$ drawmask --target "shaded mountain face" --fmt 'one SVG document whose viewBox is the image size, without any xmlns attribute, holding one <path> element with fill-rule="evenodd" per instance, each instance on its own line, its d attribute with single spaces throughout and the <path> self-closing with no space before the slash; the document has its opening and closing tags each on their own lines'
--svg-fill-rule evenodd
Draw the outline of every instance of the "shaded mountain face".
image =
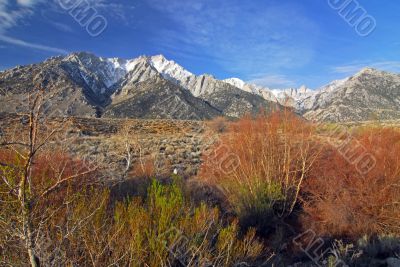
<svg viewBox="0 0 400 267">
<path fill-rule="evenodd" d="M 207 119 L 222 115 L 237 117 L 249 112 L 257 112 L 261 108 L 267 109 L 274 105 L 271 101 L 267 101 L 263 97 L 244 91 L 208 75 L 197 76 L 187 71 L 173 61 L 168 61 L 162 56 L 144 57 L 128 60 L 113 58 L 103 58 L 84 52 L 69 55 L 65 57 L 55 57 L 38 64 L 14 68 L 0 73 L 0 105 L 0 112 L 13 113 L 27 111 L 29 94 L 42 88 L 46 93 L 46 113 L 57 116 L 72 116 L 91 117 L 100 116 L 124 118 L 150 118 L 203 119 Z"/>
<path fill-rule="evenodd" d="M 92 91 L 91 87 L 88 86 L 82 78 L 76 76 L 70 71 L 68 66 L 65 66 L 61 58 L 52 58 L 40 64 L 36 64 L 12 69 L 0 73 L 0 111 L 10 113 L 27 112 L 29 105 L 29 95 L 40 89 L 45 89 L 46 100 L 44 104 L 46 113 L 58 116 L 69 116 L 67 115 L 96 117 L 96 108 L 103 99 L 98 95 Z"/>
<path fill-rule="evenodd" d="M 199 120 L 210 119 L 217 116 L 223 116 L 222 112 L 212 106 L 207 102 L 199 98 L 194 97 L 189 91 L 173 83 L 158 76 L 146 80 L 146 81 L 125 85 L 124 89 L 119 91 L 114 94 L 112 104 L 106 108 L 103 116 L 113 118 L 123 118 L 127 117 L 134 118 L 163 119 L 167 118 L 181 120 Z"/>
<path fill-rule="evenodd" d="M 247 114 L 256 114 L 262 111 L 272 111 L 280 109 L 280 107 L 277 103 L 264 100 L 263 98 L 258 96 L 244 91 L 229 85 L 226 85 L 213 92 L 205 94 L 204 97 L 211 105 L 219 109 L 226 116 L 235 118 L 243 116 Z"/>
</svg>

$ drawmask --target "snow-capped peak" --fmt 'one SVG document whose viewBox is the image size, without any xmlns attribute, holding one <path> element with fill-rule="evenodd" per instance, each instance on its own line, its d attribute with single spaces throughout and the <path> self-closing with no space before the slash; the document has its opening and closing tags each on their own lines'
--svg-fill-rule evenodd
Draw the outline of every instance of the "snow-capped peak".
<svg viewBox="0 0 400 267">
<path fill-rule="evenodd" d="M 318 92 L 323 93 L 328 93 L 334 91 L 338 88 L 345 84 L 350 78 L 350 77 L 340 80 L 337 80 L 333 81 L 327 85 L 324 86 L 317 90 Z"/>
<path fill-rule="evenodd" d="M 223 82 L 227 83 L 240 89 L 247 92 L 260 95 L 261 96 L 268 100 L 272 100 L 270 98 L 270 96 L 271 95 L 268 88 L 264 88 L 264 87 L 249 83 L 247 83 L 244 81 L 238 78 L 231 78 L 223 80 Z"/>
<path fill-rule="evenodd" d="M 168 79 L 172 79 L 178 81 L 183 81 L 190 77 L 195 75 L 185 69 L 181 66 L 173 61 L 168 60 L 162 55 L 158 55 L 149 58 L 149 63 L 160 73 L 166 78 Z"/>
<path fill-rule="evenodd" d="M 312 95 L 315 92 L 304 85 L 299 88 L 279 89 L 270 89 L 270 88 L 248 83 L 247 83 L 240 79 L 236 78 L 232 78 L 223 80 L 223 81 L 245 91 L 256 94 L 261 96 L 265 99 L 271 101 L 278 102 L 284 105 L 295 106 L 297 102 L 302 100 Z"/>
<path fill-rule="evenodd" d="M 65 61 L 77 63 L 79 68 L 77 74 L 84 79 L 94 92 L 99 92 L 104 93 L 110 90 L 127 75 L 141 66 L 150 66 L 165 78 L 189 90 L 196 96 L 214 88 L 213 83 L 220 82 L 213 77 L 208 75 L 197 76 L 187 70 L 175 62 L 167 59 L 163 55 L 149 56 L 143 56 L 129 60 L 118 58 L 107 58 L 97 57 L 93 54 L 81 52 L 72 54 L 63 59 Z M 335 81 L 315 92 L 304 85 L 298 88 L 280 89 L 271 89 L 259 85 L 248 83 L 238 78 L 230 78 L 222 81 L 244 91 L 260 96 L 266 100 L 275 102 L 300 109 L 312 105 L 316 98 L 317 94 L 325 97 L 329 97 L 330 93 L 343 85 L 349 78 L 343 80 Z M 375 70 L 367 68 L 361 72 L 370 72 Z"/>
<path fill-rule="evenodd" d="M 140 64 L 146 63 L 150 65 L 167 79 L 180 84 L 186 81 L 190 77 L 194 75 L 173 61 L 167 60 L 163 55 L 159 55 L 150 57 L 146 56 L 141 56 L 137 58 L 129 60 L 118 58 L 108 58 L 98 57 L 90 53 L 82 52 L 74 53 L 64 58 L 64 61 L 78 63 L 81 75 L 87 82 L 91 79 L 87 73 L 93 73 L 100 77 L 101 80 L 107 88 L 111 88 L 122 79 L 130 72 L 132 71 Z M 93 82 L 88 82 L 90 87 L 92 87 Z"/>
<path fill-rule="evenodd" d="M 305 94 L 309 93 L 311 89 L 310 90 L 307 86 L 303 85 L 299 88 L 298 89 L 298 93 L 301 94 Z"/>
<path fill-rule="evenodd" d="M 223 82 L 230 84 L 238 88 L 243 90 L 246 83 L 242 80 L 238 78 L 231 78 L 223 80 Z"/>
</svg>

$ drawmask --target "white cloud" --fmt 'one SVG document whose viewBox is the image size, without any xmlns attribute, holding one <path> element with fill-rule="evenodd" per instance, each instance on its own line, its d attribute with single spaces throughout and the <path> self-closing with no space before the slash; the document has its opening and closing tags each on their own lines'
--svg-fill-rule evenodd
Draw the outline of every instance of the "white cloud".
<svg viewBox="0 0 400 267">
<path fill-rule="evenodd" d="M 366 62 L 361 62 L 351 63 L 346 65 L 338 66 L 332 68 L 332 72 L 335 73 L 350 75 L 354 74 L 358 72 L 362 69 L 366 67 L 370 67 L 375 68 L 381 70 L 395 72 L 400 72 L 400 61 L 365 61 Z"/>
<path fill-rule="evenodd" d="M 111 1 L 107 0 L 87 0 L 83 1 L 76 1 L 74 4 L 74 8 L 78 4 L 85 4 L 85 3 L 89 4 L 91 8 L 93 8 L 97 11 L 99 15 L 103 16 L 107 19 L 112 18 L 118 20 L 126 25 L 130 25 L 133 20 L 133 16 L 134 12 L 132 12 L 135 8 L 135 4 L 125 3 L 115 3 Z M 61 14 L 68 14 L 69 10 L 66 10 L 60 5 L 59 0 L 51 0 L 50 4 L 51 4 L 49 8 L 54 12 Z"/>
<path fill-rule="evenodd" d="M 51 52 L 62 54 L 68 54 L 69 52 L 63 49 L 47 46 L 40 44 L 33 43 L 27 42 L 23 40 L 18 39 L 11 37 L 3 35 L 0 35 L 0 41 L 10 44 L 16 45 L 24 47 L 30 48 Z"/>
<path fill-rule="evenodd" d="M 10 4 L 8 0 L 0 0 L 0 33 L 3 32 L 8 29 L 14 27 L 17 23 L 18 20 L 22 19 L 25 14 L 25 10 L 10 10 Z"/>
<path fill-rule="evenodd" d="M 53 21 L 49 20 L 50 25 L 51 24 L 57 29 L 64 32 L 72 33 L 75 31 L 70 26 L 66 24 Z"/>
<path fill-rule="evenodd" d="M 39 3 L 45 0 L 17 0 L 15 5 L 11 4 L 15 1 L 9 0 L 0 0 L 0 32 L 4 32 L 4 31 L 13 27 L 17 25 L 19 21 L 31 15 L 33 11 L 32 8 Z"/>
<path fill-rule="evenodd" d="M 296 83 L 288 78 L 287 76 L 283 75 L 266 75 L 258 78 L 253 79 L 248 82 L 248 83 L 252 83 L 258 85 L 270 88 L 284 88 L 295 87 Z"/>
<path fill-rule="evenodd" d="M 154 9 L 170 18 L 175 23 L 174 27 L 164 29 L 163 34 L 156 37 L 154 41 L 167 47 L 175 47 L 175 50 L 179 50 L 191 48 L 193 53 L 199 50 L 213 58 L 218 58 L 217 62 L 227 70 L 245 76 L 258 72 L 266 73 L 284 68 L 294 68 L 303 66 L 311 61 L 314 53 L 314 39 L 318 30 L 317 26 L 299 12 L 298 4 L 273 4 L 267 3 L 263 5 L 255 4 L 251 1 L 244 2 L 236 0 L 185 0 L 147 0 L 148 4 Z"/>
<path fill-rule="evenodd" d="M 125 4 L 115 3 L 110 2 L 112 1 L 106 0 L 86 0 L 90 5 L 92 7 L 97 10 L 100 14 L 107 18 L 108 17 L 112 17 L 125 23 L 125 24 L 129 24 L 131 19 L 132 14 L 132 10 L 136 7 L 132 4 L 124 3 Z"/>
<path fill-rule="evenodd" d="M 11 7 L 10 0 L 0 0 L 0 41 L 10 44 L 28 48 L 33 49 L 41 50 L 49 52 L 65 54 L 68 53 L 66 50 L 52 47 L 41 44 L 37 44 L 11 37 L 7 33 L 9 30 L 18 25 L 19 22 L 28 17 L 33 13 L 34 6 L 38 4 L 44 0 L 16 0 L 17 6 Z"/>
<path fill-rule="evenodd" d="M 17 0 L 17 3 L 22 6 L 31 7 L 39 3 L 39 2 L 43 2 L 43 0 Z"/>
</svg>

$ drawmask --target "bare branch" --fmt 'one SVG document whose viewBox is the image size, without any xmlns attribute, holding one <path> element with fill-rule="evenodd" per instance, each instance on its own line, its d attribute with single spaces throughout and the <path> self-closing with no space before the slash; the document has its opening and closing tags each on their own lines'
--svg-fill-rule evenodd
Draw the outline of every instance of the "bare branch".
<svg viewBox="0 0 400 267">
<path fill-rule="evenodd" d="M 97 170 L 97 167 L 93 168 L 95 169 L 91 169 L 85 172 L 84 172 L 67 177 L 60 180 L 57 183 L 50 187 L 44 190 L 44 191 L 39 197 L 39 199 L 44 197 L 48 195 L 57 189 L 65 183 L 76 178 L 80 176 L 84 176 L 84 175 L 92 173 Z"/>
<path fill-rule="evenodd" d="M 4 143 L 0 143 L 0 146 L 16 146 L 29 147 L 29 144 L 20 142 L 2 142 Z"/>
</svg>

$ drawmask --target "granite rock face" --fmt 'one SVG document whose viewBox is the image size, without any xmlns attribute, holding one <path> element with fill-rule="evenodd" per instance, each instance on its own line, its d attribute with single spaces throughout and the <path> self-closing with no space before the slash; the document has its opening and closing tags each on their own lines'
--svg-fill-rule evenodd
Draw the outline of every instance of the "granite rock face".
<svg viewBox="0 0 400 267">
<path fill-rule="evenodd" d="M 322 89 L 303 101 L 303 116 L 308 119 L 318 121 L 339 122 L 356 121 L 381 120 L 391 120 L 400 118 L 400 75 L 376 70 L 371 68 L 367 68 L 353 76 L 344 80 L 335 82 Z"/>
<path fill-rule="evenodd" d="M 258 95 L 246 92 L 208 75 L 197 76 L 187 71 L 173 61 L 168 61 L 162 56 L 147 57 L 143 56 L 130 60 L 114 58 L 103 58 L 87 53 L 81 52 L 62 57 L 55 57 L 38 64 L 17 67 L 0 73 L 0 112 L 19 113 L 27 110 L 29 106 L 29 99 L 33 92 L 40 90 L 45 90 L 45 109 L 47 114 L 57 116 L 102 117 L 158 119 L 157 118 L 201 120 L 223 115 L 237 117 L 248 112 L 257 112 L 260 107 L 269 108 L 274 104 Z"/>
</svg>

